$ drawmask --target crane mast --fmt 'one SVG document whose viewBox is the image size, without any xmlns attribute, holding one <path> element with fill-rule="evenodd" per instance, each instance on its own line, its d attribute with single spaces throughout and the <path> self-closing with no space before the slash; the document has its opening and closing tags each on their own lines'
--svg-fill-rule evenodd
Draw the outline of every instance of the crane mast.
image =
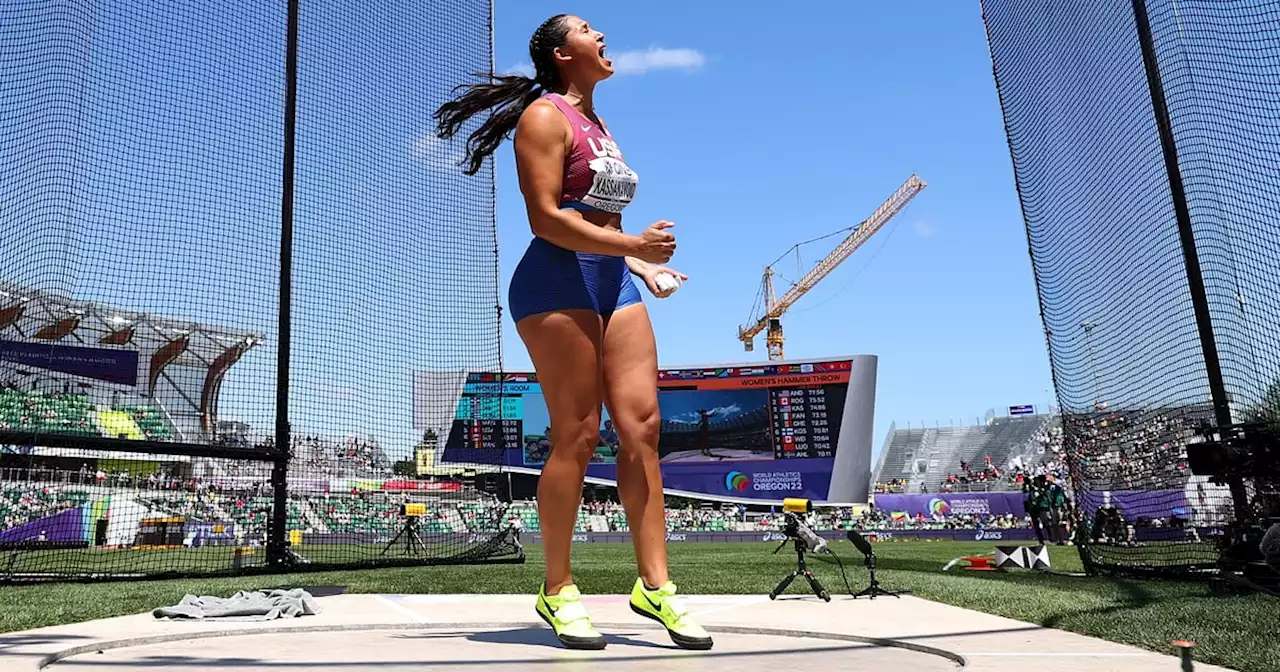
<svg viewBox="0 0 1280 672">
<path fill-rule="evenodd" d="M 748 352 L 753 351 L 755 337 L 762 331 L 767 330 L 766 339 L 769 361 L 783 360 L 783 345 L 784 341 L 781 320 L 782 314 L 848 257 L 897 214 L 927 185 L 921 178 L 913 174 L 884 202 L 865 220 L 852 230 L 850 234 L 829 254 L 811 269 L 780 298 L 776 297 L 773 282 L 774 271 L 772 266 L 766 267 L 763 276 L 764 313 L 747 324 L 739 327 L 738 336 Z"/>
</svg>

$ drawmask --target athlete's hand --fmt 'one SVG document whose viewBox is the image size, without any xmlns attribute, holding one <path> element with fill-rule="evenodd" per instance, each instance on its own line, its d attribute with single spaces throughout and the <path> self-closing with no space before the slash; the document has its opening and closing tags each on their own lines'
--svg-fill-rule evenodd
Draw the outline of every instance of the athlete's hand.
<svg viewBox="0 0 1280 672">
<path fill-rule="evenodd" d="M 658 265 L 650 265 L 644 271 L 641 276 L 649 290 L 656 298 L 665 298 L 669 296 L 679 289 L 680 285 L 668 286 L 664 288 L 660 288 L 657 283 L 656 278 L 659 274 L 666 273 L 672 276 L 682 283 L 688 279 L 688 276 L 676 270 L 666 267 Z"/>
<path fill-rule="evenodd" d="M 654 223 L 639 236 L 637 248 L 632 256 L 651 263 L 660 264 L 667 262 L 673 255 L 676 248 L 675 236 L 666 230 L 674 227 L 673 223 L 664 220 Z"/>
</svg>

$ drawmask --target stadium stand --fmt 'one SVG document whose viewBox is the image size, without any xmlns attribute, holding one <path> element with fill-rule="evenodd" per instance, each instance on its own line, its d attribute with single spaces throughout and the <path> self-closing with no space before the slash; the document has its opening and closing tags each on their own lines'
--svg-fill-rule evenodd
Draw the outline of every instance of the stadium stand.
<svg viewBox="0 0 1280 672">
<path fill-rule="evenodd" d="M 1185 485 L 1190 475 L 1186 459 L 1186 445 L 1195 438 L 1197 425 L 1210 417 L 1211 409 L 1206 408 L 1170 409 L 1169 413 L 1102 412 L 1087 416 L 1074 416 L 1069 419 L 1076 435 L 1075 448 L 1078 464 L 1077 486 L 1093 490 L 1130 490 L 1180 488 Z"/>
<path fill-rule="evenodd" d="M 153 407 L 135 404 L 120 407 L 120 411 L 129 414 L 146 438 L 154 440 L 171 440 L 173 433 L 162 413 Z"/>
<path fill-rule="evenodd" d="M 99 501 L 109 492 L 113 498 L 128 497 L 152 516 L 180 518 L 187 522 L 229 524 L 235 531 L 236 543 L 255 543 L 263 540 L 272 499 L 253 490 L 201 481 L 147 477 L 120 478 L 115 474 L 48 471 L 21 473 L 7 469 L 9 482 L 0 490 L 0 532 L 47 518 L 71 508 Z M 396 534 L 402 524 L 398 507 L 410 497 L 404 493 L 352 490 L 296 494 L 288 500 L 288 527 L 309 536 L 356 533 L 386 539 Z M 493 533 L 513 523 L 517 529 L 532 532 L 540 531 L 536 501 L 516 501 L 509 507 L 498 502 L 456 501 L 441 497 L 412 497 L 427 504 L 428 513 L 421 525 L 426 533 Z M 998 516 L 938 515 L 928 518 L 901 518 L 873 508 L 856 517 L 848 507 L 818 510 L 807 521 L 816 530 L 1004 529 L 1029 526 L 1026 520 Z M 704 503 L 699 506 L 670 507 L 665 511 L 668 530 L 685 532 L 755 532 L 781 529 L 782 516 L 735 505 Z M 574 531 L 581 532 L 628 531 L 624 509 L 615 502 L 583 502 Z M 135 487 L 128 496 L 121 494 L 122 482 Z"/>
<path fill-rule="evenodd" d="M 961 469 L 963 463 L 970 463 L 976 458 L 980 459 L 987 444 L 984 427 L 954 427 L 950 428 L 939 428 L 929 454 L 926 471 L 908 484 L 909 492 L 920 490 L 918 486 L 923 485 L 931 489 L 939 485 L 944 477 Z"/>
<path fill-rule="evenodd" d="M 1069 415 L 1064 422 L 1057 416 L 1029 416 L 992 419 L 984 425 L 962 428 L 891 430 L 876 478 L 876 492 L 939 492 L 1021 490 L 1025 481 L 1048 473 L 1068 487 L 1069 500 L 1082 503 L 1082 492 L 1101 493 L 1091 501 L 1107 506 L 1113 493 L 1121 493 L 1128 508 L 1120 513 L 1132 527 L 1184 527 L 1190 522 L 1202 527 L 1224 524 L 1232 515 L 1228 500 L 1210 484 L 1191 475 L 1186 456 L 1187 445 L 1199 439 L 1195 428 L 1213 415 L 1208 405 L 1137 411 L 1098 409 L 1092 413 Z M 1164 511 L 1140 499 L 1145 492 L 1186 493 L 1187 505 Z M 1088 535 L 1108 534 L 1087 511 L 1080 511 L 1082 531 Z M 1069 451 L 1076 456 L 1070 467 L 1064 457 Z M 1067 447 L 1064 435 L 1070 434 L 1073 445 Z"/>
<path fill-rule="evenodd" d="M 914 474 L 917 464 L 915 456 L 924 454 L 927 430 L 921 429 L 897 429 L 896 424 L 891 426 L 884 446 L 880 454 L 880 461 L 876 473 L 876 484 L 883 483 L 885 488 L 899 491 L 906 486 Z"/>
<path fill-rule="evenodd" d="M 89 394 L 40 390 L 24 390 L 12 384 L 0 388 L 0 429 L 7 430 L 109 437 L 113 438 L 170 440 L 174 432 L 169 422 L 161 411 L 151 406 L 140 403 L 121 405 L 95 403 Z"/>
<path fill-rule="evenodd" d="M 0 429 L 20 431 L 51 432 L 80 435 L 100 434 L 101 430 L 92 420 L 94 409 L 87 395 L 52 392 L 20 390 L 12 384 L 0 390 Z"/>
<path fill-rule="evenodd" d="M 1001 490 L 1014 489 L 1020 484 L 1015 475 L 1038 467 L 1049 448 L 1051 435 L 1060 437 L 1060 429 L 1053 431 L 1058 417 L 1046 414 L 1000 417 L 991 414 L 985 424 L 971 426 L 899 429 L 892 425 L 883 448 L 875 478 L 876 490 L 882 492 L 932 492 L 961 489 Z"/>
<path fill-rule="evenodd" d="M 66 373 L 21 366 L 8 360 L 0 363 L 0 430 L 129 438 L 206 443 L 212 438 L 221 382 L 230 367 L 240 356 L 261 343 L 262 335 L 180 320 L 171 320 L 146 313 L 68 297 L 60 294 L 0 280 L 0 308 L 11 318 L 5 325 L 5 338 L 19 343 L 45 343 L 58 348 L 60 339 L 109 352 L 121 350 L 137 353 L 143 375 L 137 382 L 125 385 L 89 370 Z M 59 322 L 57 331 L 46 333 L 48 315 L 79 315 L 75 320 Z"/>
<path fill-rule="evenodd" d="M 87 494 L 81 490 L 63 490 L 58 488 L 28 483 L 6 483 L 0 491 L 0 529 L 7 529 L 43 518 L 66 508 L 79 505 L 87 499 Z"/>
<path fill-rule="evenodd" d="M 131 414 L 126 411 L 116 410 L 101 410 L 97 412 L 97 421 L 104 435 L 109 437 L 136 440 L 141 440 L 144 436 L 142 430 L 134 420 Z"/>
</svg>

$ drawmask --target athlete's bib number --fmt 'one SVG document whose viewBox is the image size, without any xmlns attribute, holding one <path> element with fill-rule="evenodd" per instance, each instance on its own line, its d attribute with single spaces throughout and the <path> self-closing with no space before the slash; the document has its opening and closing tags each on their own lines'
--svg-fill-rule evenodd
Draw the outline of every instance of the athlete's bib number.
<svg viewBox="0 0 1280 672">
<path fill-rule="evenodd" d="M 597 209 L 615 213 L 621 212 L 634 197 L 638 182 L 638 175 L 623 161 L 610 157 L 599 157 L 590 161 L 589 166 L 593 172 L 593 183 L 581 202 Z"/>
</svg>

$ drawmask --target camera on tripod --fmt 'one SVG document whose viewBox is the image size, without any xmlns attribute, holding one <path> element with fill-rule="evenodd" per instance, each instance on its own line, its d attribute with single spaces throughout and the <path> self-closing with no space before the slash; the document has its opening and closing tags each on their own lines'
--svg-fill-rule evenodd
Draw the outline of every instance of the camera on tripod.
<svg viewBox="0 0 1280 672">
<path fill-rule="evenodd" d="M 1234 521 L 1229 524 L 1220 545 L 1221 555 L 1219 564 L 1224 570 L 1250 575 L 1256 581 L 1280 585 L 1280 435 L 1274 422 L 1253 422 L 1220 427 L 1203 425 L 1198 432 L 1203 440 L 1186 445 L 1187 463 L 1193 475 L 1208 477 L 1212 484 L 1229 486 L 1233 501 Z"/>
<path fill-rule="evenodd" d="M 399 513 L 404 520 L 403 525 L 394 537 L 384 546 L 381 555 L 385 555 L 399 544 L 403 544 L 402 552 L 406 555 L 424 555 L 426 551 L 426 545 L 418 529 L 418 520 L 427 516 L 426 504 L 419 502 L 405 502 L 400 505 Z"/>
<path fill-rule="evenodd" d="M 400 505 L 400 516 L 407 518 L 419 518 L 426 516 L 426 507 L 424 503 L 415 503 L 407 502 Z"/>
<path fill-rule="evenodd" d="M 805 558 L 806 552 L 828 552 L 826 540 L 820 537 L 799 518 L 799 514 L 808 514 L 811 510 L 811 501 L 806 499 L 788 498 L 783 501 L 784 517 L 783 533 L 785 537 L 780 545 L 775 549 L 774 554 L 778 553 L 787 543 L 793 543 L 797 557 L 797 568 L 790 574 L 784 577 L 769 595 L 771 600 L 776 599 L 797 577 L 804 577 L 815 594 L 828 603 L 831 599 L 830 594 L 806 565 Z"/>
<path fill-rule="evenodd" d="M 1246 423 L 1223 427 L 1201 426 L 1198 433 L 1204 440 L 1186 445 L 1188 465 L 1194 475 L 1208 476 L 1211 482 L 1218 485 L 1230 485 L 1232 480 L 1247 479 L 1280 481 L 1280 437 L 1274 423 Z"/>
<path fill-rule="evenodd" d="M 788 498 L 783 501 L 784 517 L 783 533 L 785 537 L 773 554 L 777 553 L 788 543 L 793 543 L 797 557 L 797 568 L 780 582 L 769 595 L 770 599 L 775 599 L 797 578 L 803 576 L 817 596 L 829 603 L 831 596 L 806 565 L 805 556 L 807 552 L 831 554 L 839 566 L 848 589 L 848 579 L 839 555 L 830 549 L 828 541 L 813 531 L 799 516 L 812 512 L 811 500 L 796 498 Z M 849 592 L 855 599 L 861 597 L 891 596 L 897 597 L 910 591 L 893 592 L 881 588 L 876 578 L 875 554 L 870 544 L 856 530 L 848 530 L 846 536 L 857 549 L 864 554 L 870 583 L 866 589 L 857 593 Z"/>
</svg>

